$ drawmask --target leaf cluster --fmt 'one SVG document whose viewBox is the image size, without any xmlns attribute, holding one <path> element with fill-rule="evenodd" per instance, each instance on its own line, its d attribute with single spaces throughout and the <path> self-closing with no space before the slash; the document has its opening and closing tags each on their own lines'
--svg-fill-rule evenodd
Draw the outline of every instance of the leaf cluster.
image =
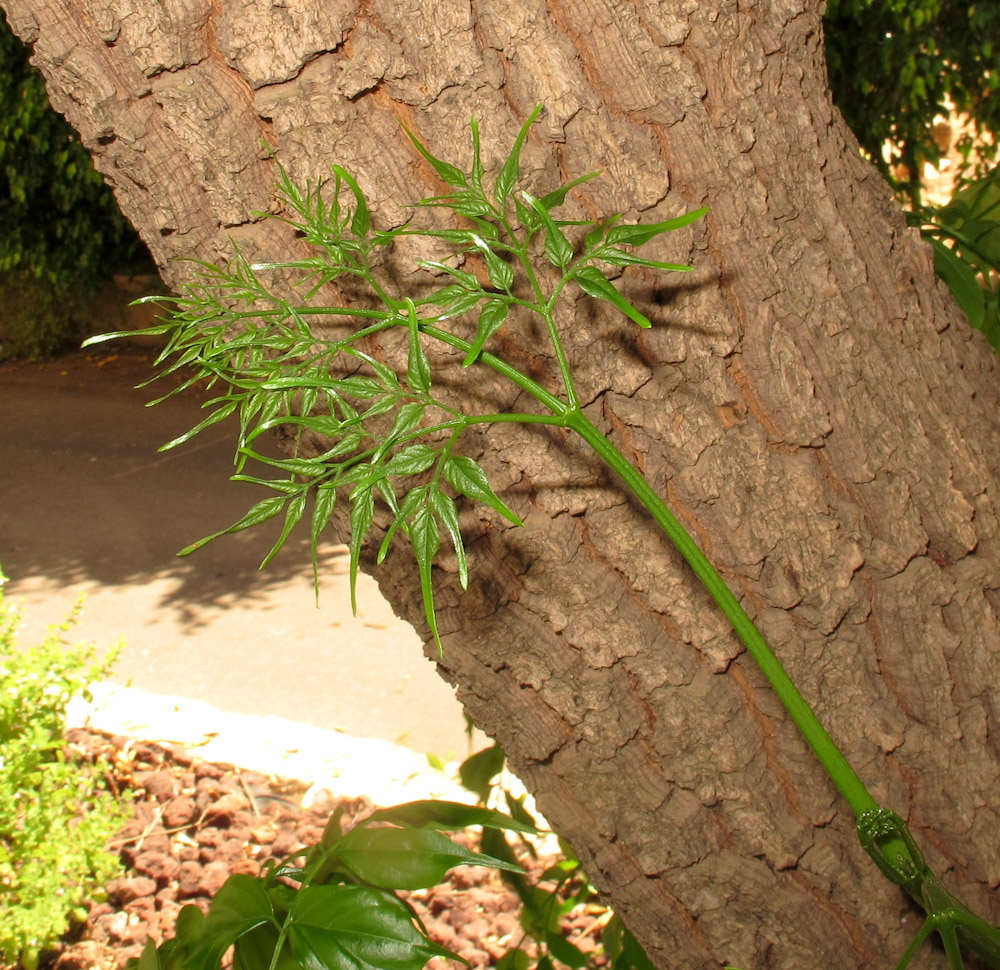
<svg viewBox="0 0 1000 970">
<path fill-rule="evenodd" d="M 385 970 L 419 970 L 432 957 L 463 959 L 432 940 L 416 912 L 400 892 L 434 887 L 458 864 L 495 868 L 520 899 L 522 934 L 497 963 L 498 970 L 552 970 L 558 964 L 579 970 L 588 965 L 589 957 L 562 936 L 561 919 L 577 906 L 597 904 L 597 896 L 569 847 L 562 843 L 564 856 L 532 882 L 521 867 L 517 850 L 538 858 L 533 838 L 545 834 L 522 802 L 496 783 L 506 759 L 495 744 L 467 759 L 459 769 L 463 784 L 480 795 L 480 806 L 435 800 L 417 801 L 378 810 L 346 832 L 341 829 L 342 811 L 332 814 L 319 843 L 283 861 L 270 860 L 258 878 L 233 874 L 214 898 L 206 915 L 193 905 L 180 911 L 175 937 L 157 947 L 149 940 L 140 958 L 129 961 L 129 970 L 217 970 L 231 947 L 233 970 Z M 652 970 L 652 964 L 618 918 L 604 908 L 603 948 L 613 970 Z M 479 830 L 479 850 L 465 848 L 446 833 Z M 507 811 L 485 806 L 502 793 Z"/>
<path fill-rule="evenodd" d="M 239 420 L 234 481 L 259 483 L 276 494 L 257 503 L 234 524 L 185 548 L 184 555 L 215 539 L 283 515 L 282 530 L 262 566 L 276 554 L 296 525 L 308 521 L 313 551 L 340 502 L 347 497 L 352 601 L 362 550 L 375 525 L 378 503 L 390 512 L 391 524 L 378 540 L 377 562 L 383 562 L 395 537 L 407 538 L 417 564 L 428 626 L 440 649 L 433 599 L 432 566 L 445 543 L 453 551 L 460 584 L 468 584 L 468 566 L 456 499 L 466 498 L 518 526 L 521 520 L 493 490 L 481 465 L 458 449 L 467 428 L 505 422 L 568 424 L 579 409 L 572 376 L 554 320 L 554 305 L 572 283 L 583 295 L 607 302 L 643 328 L 651 322 L 618 291 L 610 276 L 632 266 L 681 271 L 690 267 L 639 257 L 634 248 L 699 219 L 705 209 L 648 226 L 621 225 L 619 216 L 597 223 L 556 219 L 571 189 L 595 176 L 584 174 L 541 196 L 519 191 L 521 149 L 540 108 L 525 123 L 491 187 L 484 178 L 477 121 L 471 121 L 472 161 L 468 171 L 436 157 L 407 131 L 417 150 L 452 192 L 415 202 L 414 209 L 443 208 L 467 223 L 467 228 L 414 228 L 409 224 L 386 231 L 375 230 L 362 188 L 349 172 L 333 164 L 331 182 L 297 186 L 282 169 L 278 188 L 288 221 L 315 253 L 293 261 L 252 263 L 238 250 L 226 267 L 200 262 L 193 281 L 177 298 L 149 297 L 171 311 L 162 324 L 145 332 L 169 337 L 158 362 L 162 374 L 192 373 L 172 394 L 205 379 L 221 392 L 204 406 L 211 412 L 199 424 L 164 447 L 178 446 L 209 426 L 235 415 Z M 510 380 L 541 403 L 542 413 L 479 414 L 456 406 L 438 393 L 429 347 L 435 343 L 461 352 L 463 367 L 486 366 Z M 541 317 L 559 362 L 562 394 L 553 394 L 492 352 L 497 334 L 516 314 Z M 402 236 L 422 236 L 447 250 L 441 259 L 420 261 L 428 283 L 419 296 L 394 292 L 377 269 L 383 252 Z M 280 426 L 322 446 L 279 459 L 263 456 L 255 445 L 263 434 Z M 369 294 L 369 306 L 323 305 L 318 296 L 333 282 L 349 282 Z M 390 367 L 375 350 L 370 339 L 393 328 L 405 334 L 405 359 Z M 271 467 L 284 477 L 260 479 L 245 473 L 249 458 Z M 535 269 L 538 259 L 551 266 L 550 280 Z"/>
<path fill-rule="evenodd" d="M 179 915 L 175 937 L 157 948 L 150 940 L 141 957 L 128 965 L 135 970 L 217 970 L 225 953 L 233 946 L 233 970 L 356 970 L 360 968 L 418 970 L 433 956 L 461 958 L 431 940 L 414 910 L 396 891 L 433 887 L 457 864 L 520 871 L 518 865 L 464 848 L 444 833 L 472 825 L 526 830 L 525 826 L 501 813 L 450 802 L 421 801 L 379 810 L 344 833 L 339 810 L 329 821 L 319 844 L 279 864 L 271 859 L 259 878 L 238 874 L 230 877 L 214 898 L 206 916 L 195 906 L 185 907 Z"/>
<path fill-rule="evenodd" d="M 52 629 L 42 643 L 23 650 L 14 646 L 20 615 L 4 603 L 0 592 L 0 913 L 0 963 L 36 966 L 40 952 L 55 945 L 79 913 L 79 908 L 119 871 L 120 863 L 104 846 L 125 821 L 125 811 L 103 787 L 104 764 L 84 765 L 65 758 L 66 706 L 73 697 L 85 693 L 90 684 L 108 673 L 117 651 L 99 661 L 91 648 L 70 647 L 65 638 L 76 614 Z"/>
<path fill-rule="evenodd" d="M 988 175 L 957 190 L 945 207 L 925 207 L 912 214 L 911 223 L 920 226 L 924 237 L 933 246 L 935 270 L 952 292 L 973 327 L 984 332 L 996 352 L 1000 355 L 1000 302 L 997 297 L 1000 284 L 1000 166 L 995 166 Z"/>
</svg>

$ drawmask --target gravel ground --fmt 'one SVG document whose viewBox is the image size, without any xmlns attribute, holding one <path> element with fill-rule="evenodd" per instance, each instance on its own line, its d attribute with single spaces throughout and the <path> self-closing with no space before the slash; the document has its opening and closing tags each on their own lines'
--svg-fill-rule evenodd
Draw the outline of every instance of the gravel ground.
<svg viewBox="0 0 1000 970">
<path fill-rule="evenodd" d="M 152 743 L 75 728 L 69 734 L 69 748 L 76 757 L 102 756 L 113 766 L 108 779 L 121 794 L 132 793 L 135 815 L 112 843 L 127 868 L 123 875 L 109 884 L 107 901 L 91 904 L 87 920 L 53 957 L 54 970 L 117 970 L 140 952 L 147 938 L 159 942 L 171 935 L 181 907 L 192 903 L 204 909 L 231 873 L 257 874 L 267 858 L 285 858 L 318 841 L 331 810 L 343 806 L 345 827 L 377 807 L 366 796 L 338 802 L 318 796 L 307 809 L 301 803 L 308 785 L 199 759 L 196 752 L 182 746 Z M 474 968 L 490 967 L 521 939 L 517 899 L 492 870 L 461 866 L 439 887 L 406 894 L 434 940 L 460 954 Z M 607 912 L 599 907 L 581 905 L 564 920 L 564 935 L 587 953 L 596 950 Z M 553 860 L 542 859 L 529 864 L 537 874 Z"/>
</svg>

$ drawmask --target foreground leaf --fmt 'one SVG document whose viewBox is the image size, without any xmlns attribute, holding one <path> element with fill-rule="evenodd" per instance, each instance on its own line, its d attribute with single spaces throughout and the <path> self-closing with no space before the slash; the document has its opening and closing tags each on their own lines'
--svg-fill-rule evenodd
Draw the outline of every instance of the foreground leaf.
<svg viewBox="0 0 1000 970">
<path fill-rule="evenodd" d="M 417 889 L 430 887 L 440 882 L 448 871 L 458 865 L 467 864 L 518 872 L 522 871 L 519 866 L 466 849 L 439 832 L 431 829 L 395 828 L 372 828 L 364 826 L 352 829 L 332 849 L 346 867 L 366 882 L 387 889 Z"/>
<path fill-rule="evenodd" d="M 518 821 L 503 813 L 489 809 L 452 802 L 436 800 L 419 800 L 379 810 L 373 813 L 367 821 L 380 821 L 420 828 L 456 830 L 476 825 L 533 834 L 538 831 L 535 826 Z"/>
<path fill-rule="evenodd" d="M 313 970 L 420 970 L 432 956 L 460 959 L 457 955 L 433 942 L 417 929 L 405 904 L 392 894 L 369 887 L 335 886 L 309 886 L 298 893 L 289 913 L 288 937 L 293 955 L 299 966 Z"/>
</svg>

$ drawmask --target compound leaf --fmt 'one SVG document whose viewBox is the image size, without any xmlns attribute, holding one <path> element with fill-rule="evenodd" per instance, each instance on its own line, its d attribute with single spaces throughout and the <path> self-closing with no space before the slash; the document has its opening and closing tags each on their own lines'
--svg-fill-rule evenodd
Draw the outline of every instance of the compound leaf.
<svg viewBox="0 0 1000 970">
<path fill-rule="evenodd" d="M 337 496 L 336 485 L 332 483 L 323 483 L 316 490 L 311 526 L 311 557 L 313 570 L 314 590 L 318 603 L 319 587 L 318 564 L 318 545 L 321 534 L 328 524 L 335 508 Z"/>
<path fill-rule="evenodd" d="M 407 382 L 412 390 L 425 393 L 429 390 L 431 382 L 431 374 L 429 361 L 421 345 L 419 328 L 415 305 L 411 299 L 407 298 L 409 345 L 407 373 Z"/>
<path fill-rule="evenodd" d="M 339 165 L 332 165 L 331 167 L 338 177 L 346 183 L 355 197 L 357 205 L 351 223 L 351 230 L 358 238 L 364 238 L 368 234 L 370 227 L 370 215 L 368 207 L 359 185 L 352 175 Z"/>
</svg>

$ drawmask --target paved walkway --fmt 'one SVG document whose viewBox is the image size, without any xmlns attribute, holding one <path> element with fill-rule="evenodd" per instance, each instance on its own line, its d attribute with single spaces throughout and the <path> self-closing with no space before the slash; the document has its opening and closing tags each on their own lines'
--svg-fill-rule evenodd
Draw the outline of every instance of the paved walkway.
<svg viewBox="0 0 1000 970">
<path fill-rule="evenodd" d="M 160 454 L 155 449 L 204 417 L 192 392 L 149 409 L 144 407 L 156 389 L 132 390 L 151 374 L 151 354 L 107 345 L 44 364 L 0 363 L 0 566 L 9 578 L 5 596 L 24 607 L 21 643 L 26 646 L 64 616 L 81 593 L 87 596 L 75 639 L 107 644 L 124 637 L 126 644 L 114 678 L 152 693 L 202 700 L 228 712 L 275 716 L 317 728 L 391 741 L 443 757 L 464 757 L 467 749 L 460 705 L 423 655 L 415 631 L 394 616 L 372 580 L 360 577 L 358 618 L 351 617 L 347 588 L 347 559 L 344 548 L 328 542 L 321 549 L 324 579 L 319 609 L 314 602 L 307 536 L 291 541 L 263 573 L 256 570 L 279 528 L 226 536 L 186 559 L 177 559 L 176 550 L 235 521 L 263 495 L 252 486 L 231 483 L 232 427 L 216 426 L 176 450 Z"/>
</svg>

